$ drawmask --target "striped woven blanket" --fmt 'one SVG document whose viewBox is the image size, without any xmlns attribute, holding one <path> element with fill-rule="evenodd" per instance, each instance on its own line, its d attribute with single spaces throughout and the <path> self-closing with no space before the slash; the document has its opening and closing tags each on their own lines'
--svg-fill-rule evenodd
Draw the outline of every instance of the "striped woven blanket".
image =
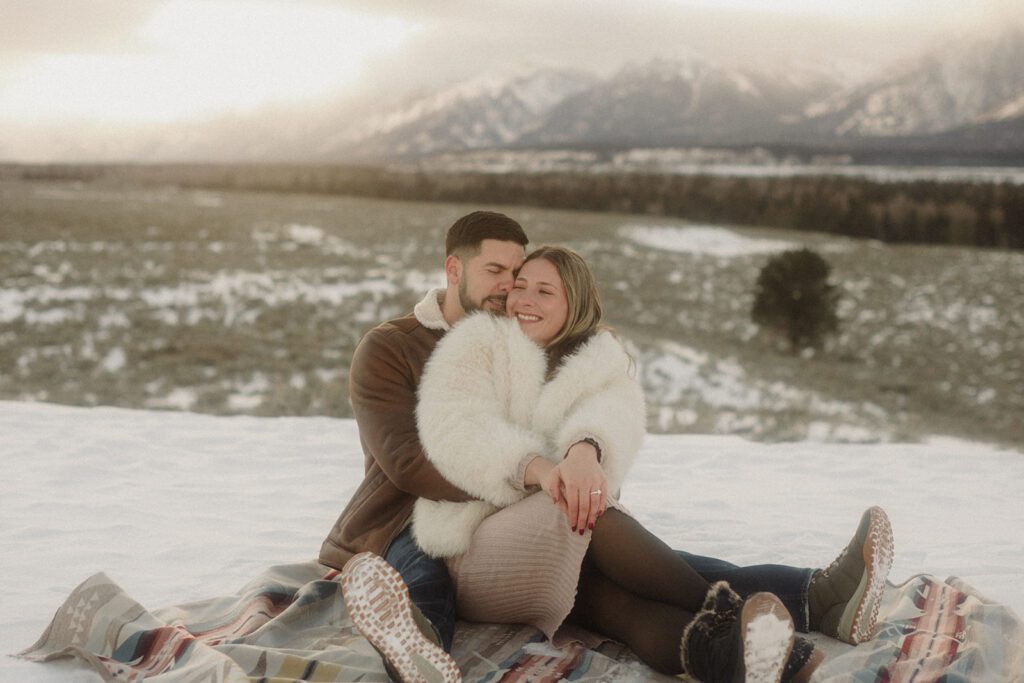
<svg viewBox="0 0 1024 683">
<path fill-rule="evenodd" d="M 63 657 L 75 657 L 109 681 L 209 682 L 387 681 L 381 662 L 372 647 L 354 629 L 346 613 L 336 572 L 315 562 L 271 567 L 235 595 L 148 611 L 101 573 L 90 577 L 72 592 L 37 643 L 17 655 L 40 663 Z M 876 638 L 853 649 L 819 637 L 831 654 L 814 681 L 869 681 L 883 683 L 902 681 L 1024 681 L 1024 625 L 1010 610 L 982 598 L 965 583 L 922 575 L 887 590 Z M 576 680 L 599 681 L 675 681 L 649 670 L 622 645 L 610 641 L 593 650 L 576 645 L 554 650 L 535 629 L 522 626 L 459 623 L 453 652 L 467 681 L 503 682 Z"/>
</svg>

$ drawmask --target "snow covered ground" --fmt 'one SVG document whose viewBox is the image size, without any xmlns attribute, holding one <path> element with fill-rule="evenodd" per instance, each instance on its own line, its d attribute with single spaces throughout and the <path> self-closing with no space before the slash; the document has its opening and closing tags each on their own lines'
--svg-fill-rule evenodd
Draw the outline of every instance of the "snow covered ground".
<svg viewBox="0 0 1024 683">
<path fill-rule="evenodd" d="M 218 417 L 186 413 L 67 407 L 38 403 L 0 402 L 0 456 L 5 474 L 0 481 L 0 576 L 6 592 L 0 612 L 0 652 L 9 654 L 33 643 L 72 588 L 95 571 L 104 571 L 145 606 L 154 607 L 232 593 L 267 566 L 313 558 L 323 537 L 361 477 L 362 463 L 354 421 L 325 418 Z M 945 438 L 922 444 L 829 444 L 806 442 L 766 445 L 726 436 L 650 435 L 627 486 L 623 502 L 671 545 L 744 563 L 768 562 L 815 566 L 827 563 L 846 542 L 865 506 L 880 504 L 889 512 L 896 534 L 896 562 L 890 578 L 898 582 L 918 572 L 963 576 L 983 592 L 1024 614 L 1024 506 L 1019 504 L 1020 482 L 1024 480 L 1024 454 Z M 63 665 L 41 665 L 1 658 L 0 681 L 100 681 L 96 675 Z"/>
<path fill-rule="evenodd" d="M 183 188 L 113 187 L 81 183 L 18 183 L 0 181 L 0 201 L 12 219 L 0 227 L 0 399 L 225 414 L 351 416 L 345 395 L 349 359 L 361 335 L 379 321 L 404 314 L 429 288 L 443 284 L 442 230 L 467 207 L 345 197 L 200 191 Z M 1024 251 L 888 244 L 833 235 L 687 222 L 673 218 L 513 207 L 507 210 L 529 227 L 534 243 L 566 243 L 581 251 L 598 274 L 608 322 L 621 333 L 641 368 L 653 432 L 738 435 L 763 441 L 899 442 L 939 433 L 1014 445 L 1024 443 L 1020 416 L 1024 409 Z M 839 297 L 840 330 L 819 351 L 794 358 L 778 337 L 754 324 L 750 315 L 758 273 L 772 254 L 806 245 L 827 256 Z"/>
<path fill-rule="evenodd" d="M 660 226 L 624 226 L 620 232 L 626 238 L 648 247 L 674 252 L 715 256 L 719 259 L 757 254 L 773 254 L 801 247 L 798 243 L 781 240 L 749 238 L 733 231 L 714 225 L 691 224 L 684 227 L 670 225 Z"/>
</svg>

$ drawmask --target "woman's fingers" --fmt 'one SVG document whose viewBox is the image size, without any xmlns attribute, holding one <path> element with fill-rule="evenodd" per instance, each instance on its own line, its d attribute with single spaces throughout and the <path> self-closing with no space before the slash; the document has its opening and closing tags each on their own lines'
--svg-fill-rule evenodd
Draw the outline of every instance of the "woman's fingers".
<svg viewBox="0 0 1024 683">
<path fill-rule="evenodd" d="M 561 478 L 561 472 L 557 466 L 550 471 L 545 480 L 543 487 L 555 504 L 563 504 L 564 500 L 563 493 L 563 482 Z"/>
<path fill-rule="evenodd" d="M 570 497 L 569 511 L 570 525 L 576 531 L 584 532 L 587 528 L 593 528 L 594 523 L 606 504 L 606 479 L 604 471 L 593 452 L 587 452 L 586 448 L 593 450 L 593 446 L 575 444 L 563 460 L 558 466 L 567 492 Z"/>
<path fill-rule="evenodd" d="M 592 481 L 588 488 L 587 494 L 589 498 L 589 506 L 586 517 L 582 522 L 586 528 L 592 529 L 604 506 L 607 494 L 606 480 L 603 477 Z"/>
<path fill-rule="evenodd" d="M 586 522 L 588 529 L 593 529 L 597 519 L 603 510 L 606 499 L 606 492 L 603 486 L 592 491 L 590 496 L 591 500 L 591 505 Z"/>
<path fill-rule="evenodd" d="M 564 498 L 562 494 L 560 482 L 555 482 L 552 489 L 548 491 L 550 497 L 553 503 L 558 504 L 563 502 Z"/>
<path fill-rule="evenodd" d="M 591 504 L 585 523 L 589 529 L 593 529 L 602 503 L 605 488 L 601 482 L 595 482 L 591 487 L 588 493 Z"/>
<path fill-rule="evenodd" d="M 583 533 L 588 529 L 593 529 L 597 520 L 607 507 L 607 482 L 603 480 L 582 484 L 562 481 L 562 496 L 563 500 L 560 504 L 573 531 Z"/>
<path fill-rule="evenodd" d="M 560 469 L 556 466 L 547 475 L 542 486 L 549 496 L 554 504 L 565 514 L 567 521 L 571 526 L 572 522 L 569 516 L 567 500 L 565 492 L 565 485 L 561 475 Z"/>
<path fill-rule="evenodd" d="M 602 484 L 595 482 L 588 482 L 577 487 L 579 498 L 579 505 L 573 528 L 581 533 L 588 529 L 592 529 L 602 504 L 604 493 Z"/>
<path fill-rule="evenodd" d="M 565 492 L 567 507 L 567 517 L 573 531 L 579 530 L 578 516 L 581 502 L 579 488 L 574 486 L 567 486 Z"/>
<path fill-rule="evenodd" d="M 561 508 L 568 515 L 568 502 L 567 491 L 568 487 L 559 468 L 557 467 L 552 470 L 549 481 L 549 494 L 554 504 Z"/>
<path fill-rule="evenodd" d="M 562 495 L 557 502 L 557 505 L 561 510 L 565 516 L 571 526 L 571 521 L 569 515 L 568 505 L 566 497 Z"/>
<path fill-rule="evenodd" d="M 586 531 L 590 522 L 590 518 L 591 510 L 594 506 L 594 499 L 598 497 L 591 494 L 590 490 L 581 490 L 580 495 L 580 514 L 577 520 L 580 524 L 576 527 L 579 528 L 581 534 Z"/>
<path fill-rule="evenodd" d="M 606 510 L 607 500 L 607 480 L 602 467 L 593 458 L 576 458 L 568 457 L 555 467 L 565 501 L 564 510 L 571 529 L 582 534 L 588 529 L 593 529 L 597 519 Z"/>
</svg>

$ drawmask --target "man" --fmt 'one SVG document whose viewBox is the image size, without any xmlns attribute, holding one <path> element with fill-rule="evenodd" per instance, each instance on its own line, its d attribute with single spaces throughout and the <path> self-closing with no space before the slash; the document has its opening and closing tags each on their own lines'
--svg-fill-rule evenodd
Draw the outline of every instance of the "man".
<svg viewBox="0 0 1024 683">
<path fill-rule="evenodd" d="M 413 607 L 411 613 L 420 629 L 447 652 L 451 649 L 455 620 L 454 590 L 444 562 L 425 555 L 417 546 L 408 527 L 416 498 L 462 502 L 471 497 L 445 480 L 425 456 L 420 445 L 415 421 L 416 393 L 425 362 L 444 333 L 466 314 L 481 310 L 503 315 L 506 296 L 514 283 L 514 274 L 523 262 L 528 238 L 519 223 L 500 213 L 477 211 L 458 219 L 447 232 L 445 261 L 446 289 L 430 291 L 410 315 L 378 325 L 364 336 L 354 353 L 351 366 L 349 392 L 365 456 L 366 476 L 321 547 L 320 562 L 341 570 L 356 553 L 368 551 L 384 557 L 407 585 Z M 386 662 L 401 675 L 409 664 L 397 654 L 384 652 Z M 438 660 L 443 664 L 443 659 L 420 641 L 424 658 Z M 399 650 L 376 637 L 369 638 L 379 650 Z M 360 625 L 365 635 L 371 635 L 364 623 Z M 395 623 L 378 630 L 394 629 Z M 419 667 L 431 666 L 421 661 Z"/>
<path fill-rule="evenodd" d="M 347 605 L 355 623 L 381 653 L 391 676 L 399 680 L 458 680 L 458 670 L 447 654 L 451 648 L 455 622 L 455 595 L 445 563 L 424 554 L 415 543 L 409 525 L 416 498 L 462 502 L 471 497 L 445 480 L 424 455 L 415 424 L 416 393 L 425 363 L 443 334 L 468 313 L 480 310 L 503 315 L 505 299 L 524 260 L 527 237 L 519 223 L 500 213 L 477 211 L 458 219 L 446 233 L 445 288 L 430 291 L 409 315 L 379 325 L 365 335 L 352 357 L 349 392 L 365 456 L 366 475 L 321 547 L 320 562 L 344 571 L 342 579 Z M 862 638 L 871 611 L 877 608 L 877 595 L 863 588 L 863 583 L 878 584 L 879 562 L 892 540 L 883 512 L 874 508 L 866 514 L 852 542 L 829 569 L 822 572 L 777 565 L 737 567 L 724 561 L 679 553 L 710 582 L 725 580 L 743 597 L 762 590 L 776 594 L 791 613 L 798 631 L 819 630 L 852 643 Z"/>
</svg>

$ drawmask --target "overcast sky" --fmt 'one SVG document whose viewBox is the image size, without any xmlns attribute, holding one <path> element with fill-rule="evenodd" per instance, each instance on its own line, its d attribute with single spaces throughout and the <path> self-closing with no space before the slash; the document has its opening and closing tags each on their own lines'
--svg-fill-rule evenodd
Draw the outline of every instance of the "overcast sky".
<svg viewBox="0 0 1024 683">
<path fill-rule="evenodd" d="M 373 91 L 397 94 L 416 88 L 425 89 L 520 64 L 569 65 L 605 74 L 629 61 L 698 54 L 719 62 L 760 65 L 811 64 L 860 76 L 939 44 L 1024 23 L 1024 2 L 1017 0 L 214 0 L 0 0 L 0 123 L 164 123 Z"/>
</svg>

